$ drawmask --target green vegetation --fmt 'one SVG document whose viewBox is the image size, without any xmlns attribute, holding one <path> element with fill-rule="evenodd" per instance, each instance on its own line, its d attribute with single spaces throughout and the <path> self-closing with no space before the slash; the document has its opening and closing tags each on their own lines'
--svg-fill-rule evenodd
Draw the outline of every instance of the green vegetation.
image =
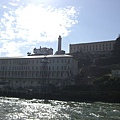
<svg viewBox="0 0 120 120">
<path fill-rule="evenodd" d="M 82 85 L 73 85 L 67 86 L 61 90 L 64 91 L 77 92 L 84 91 L 88 91 L 92 90 L 90 86 L 81 84 Z"/>
<path fill-rule="evenodd" d="M 107 58 L 101 58 L 96 60 L 95 63 L 95 64 L 99 66 L 103 66 L 115 64 L 119 64 L 120 63 L 120 59 L 118 57 L 114 56 Z"/>
<path fill-rule="evenodd" d="M 108 74 L 101 77 L 97 78 L 96 79 L 94 82 L 95 88 L 96 90 L 105 91 L 120 91 L 120 78 L 113 77 Z"/>
</svg>

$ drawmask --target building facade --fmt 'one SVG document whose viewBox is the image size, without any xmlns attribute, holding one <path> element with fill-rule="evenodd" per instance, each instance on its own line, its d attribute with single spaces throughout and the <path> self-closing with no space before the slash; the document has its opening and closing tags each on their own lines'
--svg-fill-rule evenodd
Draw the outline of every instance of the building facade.
<svg viewBox="0 0 120 120">
<path fill-rule="evenodd" d="M 9 86 L 13 88 L 26 87 L 35 87 L 45 85 L 52 84 L 56 86 L 63 85 L 68 85 L 72 83 L 72 82 L 71 78 L 77 73 L 78 69 L 78 62 L 70 55 L 50 55 L 44 56 L 40 55 L 42 56 L 35 56 L 17 57 L 1 57 L 0 60 L 0 79 L 4 82 L 8 83 L 8 87 Z"/>
<path fill-rule="evenodd" d="M 69 52 L 72 53 L 80 52 L 87 53 L 91 53 L 96 54 L 94 53 L 99 54 L 107 54 L 112 51 L 115 43 L 115 40 L 110 40 L 112 41 L 106 41 L 98 42 L 86 43 L 74 44 L 70 44 L 69 47 Z"/>
</svg>

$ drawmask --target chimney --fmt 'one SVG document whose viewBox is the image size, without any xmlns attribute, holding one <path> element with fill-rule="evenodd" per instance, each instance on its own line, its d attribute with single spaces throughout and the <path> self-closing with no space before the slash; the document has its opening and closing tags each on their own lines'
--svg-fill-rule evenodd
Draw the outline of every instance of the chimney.
<svg viewBox="0 0 120 120">
<path fill-rule="evenodd" d="M 58 41 L 58 53 L 62 52 L 61 51 L 61 41 L 62 39 L 60 35 L 59 34 Z"/>
</svg>

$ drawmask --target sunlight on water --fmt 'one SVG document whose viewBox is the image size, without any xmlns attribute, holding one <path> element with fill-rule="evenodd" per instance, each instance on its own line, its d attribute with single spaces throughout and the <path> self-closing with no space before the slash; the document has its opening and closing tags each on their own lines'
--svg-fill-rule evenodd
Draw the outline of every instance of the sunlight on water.
<svg viewBox="0 0 120 120">
<path fill-rule="evenodd" d="M 0 120 L 40 120 L 119 120 L 120 118 L 120 104 L 110 103 L 103 103 L 99 102 L 93 103 L 70 102 L 51 100 L 45 101 L 36 99 L 28 100 L 16 98 L 1 97 L 0 100 Z"/>
</svg>

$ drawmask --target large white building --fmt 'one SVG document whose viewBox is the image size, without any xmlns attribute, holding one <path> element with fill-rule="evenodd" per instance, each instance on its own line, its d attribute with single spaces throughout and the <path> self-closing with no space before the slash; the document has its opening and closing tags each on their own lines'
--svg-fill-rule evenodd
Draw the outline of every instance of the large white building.
<svg viewBox="0 0 120 120">
<path fill-rule="evenodd" d="M 67 85 L 72 84 L 72 82 L 73 82 L 71 78 L 77 73 L 78 69 L 78 62 L 70 55 L 46 55 L 48 56 L 43 55 L 39 56 L 35 56 L 17 57 L 1 57 L 0 60 L 0 77 L 1 81 L 8 83 L 7 85 L 14 88 L 25 87 L 34 87 L 51 84 L 56 85 L 54 86 Z"/>
</svg>

